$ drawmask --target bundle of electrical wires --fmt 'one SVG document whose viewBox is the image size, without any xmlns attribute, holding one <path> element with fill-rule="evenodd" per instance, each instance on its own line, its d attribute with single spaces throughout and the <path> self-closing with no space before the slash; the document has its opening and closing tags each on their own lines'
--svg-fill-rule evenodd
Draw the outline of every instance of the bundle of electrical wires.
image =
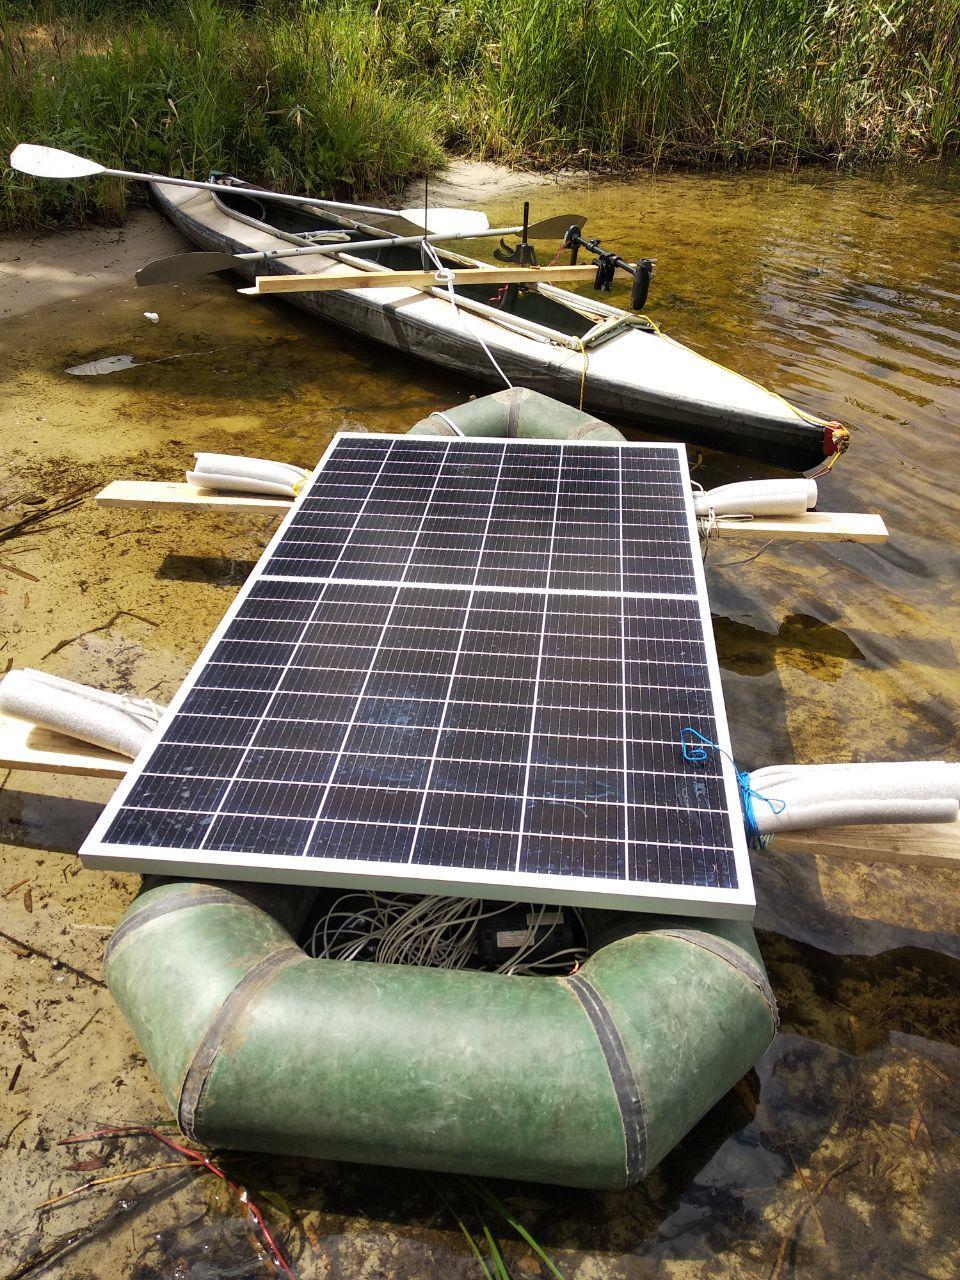
<svg viewBox="0 0 960 1280">
<path fill-rule="evenodd" d="M 315 923 L 306 949 L 314 958 L 370 961 L 379 963 L 461 969 L 477 962 L 478 930 L 483 922 L 516 910 L 516 904 L 489 904 L 481 899 L 357 892 L 339 896 Z M 550 953 L 545 945 L 563 917 L 555 908 L 533 906 L 525 908 L 527 926 L 510 932 L 510 949 L 492 971 L 512 975 L 572 972 L 587 958 L 586 945 L 565 946 Z M 580 912 L 572 910 L 582 931 Z"/>
</svg>

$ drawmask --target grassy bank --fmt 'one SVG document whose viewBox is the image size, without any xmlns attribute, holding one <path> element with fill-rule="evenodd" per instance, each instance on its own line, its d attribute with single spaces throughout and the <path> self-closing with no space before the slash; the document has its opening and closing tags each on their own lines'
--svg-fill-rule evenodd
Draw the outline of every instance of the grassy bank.
<svg viewBox="0 0 960 1280">
<path fill-rule="evenodd" d="M 271 185 L 331 195 L 349 192 L 387 196 L 452 152 L 535 165 L 610 163 L 679 164 L 711 167 L 830 160 L 853 164 L 955 153 L 960 139 L 960 75 L 953 66 L 960 39 L 958 0 L 829 0 L 583 0 L 575 7 L 566 0 L 331 0 L 164 3 L 127 0 L 2 5 L 0 153 L 25 140 L 63 146 L 116 166 L 198 175 L 219 167 Z M 143 192 L 108 180 L 85 184 L 37 183 L 7 174 L 0 223 L 6 230 L 122 216 L 126 203 Z"/>
</svg>

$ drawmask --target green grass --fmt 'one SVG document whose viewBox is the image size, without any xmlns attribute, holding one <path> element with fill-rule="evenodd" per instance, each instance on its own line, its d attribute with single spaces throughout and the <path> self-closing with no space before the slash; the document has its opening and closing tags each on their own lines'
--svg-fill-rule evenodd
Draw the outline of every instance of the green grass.
<svg viewBox="0 0 960 1280">
<path fill-rule="evenodd" d="M 0 0 L 0 153 L 25 140 L 75 149 L 114 166 L 196 175 L 221 167 L 266 184 L 320 194 L 390 197 L 452 152 L 528 165 L 665 164 L 710 168 L 823 160 L 851 165 L 956 154 L 960 140 L 960 77 L 954 68 L 960 37 L 959 0 L 670 0 L 542 0 L 329 0 L 166 3 L 114 0 L 5 4 Z M 0 227 L 18 228 L 122 217 L 128 200 L 144 198 L 141 190 L 107 180 L 84 184 L 41 183 L 6 175 Z"/>
</svg>

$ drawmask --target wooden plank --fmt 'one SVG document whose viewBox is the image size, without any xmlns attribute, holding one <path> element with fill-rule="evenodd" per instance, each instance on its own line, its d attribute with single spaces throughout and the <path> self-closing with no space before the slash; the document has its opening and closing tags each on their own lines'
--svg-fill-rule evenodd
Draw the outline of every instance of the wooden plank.
<svg viewBox="0 0 960 1280">
<path fill-rule="evenodd" d="M 778 539 L 808 541 L 842 541 L 872 543 L 887 541 L 889 535 L 883 517 L 869 513 L 840 513 L 811 511 L 802 516 L 792 517 L 755 517 L 749 520 L 739 520 L 727 517 L 718 517 L 715 526 L 721 538 L 732 536 L 738 540 L 761 539 Z"/>
<path fill-rule="evenodd" d="M 422 270 L 355 272 L 333 270 L 321 273 L 257 276 L 255 286 L 239 289 L 240 293 L 257 295 L 342 289 L 396 288 L 430 289 L 441 283 L 435 272 Z M 534 285 L 540 282 L 568 283 L 596 279 L 596 265 L 572 266 L 463 268 L 453 271 L 454 285 L 479 285 L 511 283 Z"/>
<path fill-rule="evenodd" d="M 133 762 L 125 757 L 27 722 L 0 714 L 0 768 L 26 770 L 117 779 L 124 776 Z"/>
<path fill-rule="evenodd" d="M 178 510 L 211 507 L 257 514 L 282 514 L 290 508 L 291 500 L 277 496 L 234 493 L 224 493 L 198 488 L 185 482 L 129 481 L 114 481 L 94 498 L 97 505 L 107 507 L 133 507 Z"/>
<path fill-rule="evenodd" d="M 960 871 L 960 822 L 873 826 L 872 825 L 826 828 L 818 830 L 787 832 L 775 836 L 768 850 L 786 855 L 812 855 L 857 861 L 920 867 L 948 867 Z"/>
<path fill-rule="evenodd" d="M 204 490 L 184 482 L 114 481 L 96 496 L 97 505 L 108 507 L 134 507 L 177 510 L 208 507 L 258 514 L 281 514 L 289 509 L 291 501 L 285 498 Z M 805 516 L 788 518 L 756 518 L 750 521 L 719 519 L 716 526 L 722 538 L 748 539 L 752 538 L 819 541 L 882 542 L 889 536 L 881 516 L 862 513 L 830 513 L 808 512 Z"/>
</svg>

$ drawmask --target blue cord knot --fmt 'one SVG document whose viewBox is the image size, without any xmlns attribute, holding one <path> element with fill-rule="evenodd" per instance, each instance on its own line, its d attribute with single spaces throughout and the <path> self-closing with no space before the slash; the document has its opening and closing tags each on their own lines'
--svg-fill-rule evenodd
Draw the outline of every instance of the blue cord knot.
<svg viewBox="0 0 960 1280">
<path fill-rule="evenodd" d="M 786 808 L 786 802 L 763 795 L 751 786 L 749 772 L 738 768 L 732 756 L 716 743 L 691 726 L 685 726 L 680 733 L 680 742 L 683 758 L 690 763 L 701 763 L 708 759 L 711 751 L 715 751 L 727 757 L 733 765 L 738 785 L 747 843 L 751 849 L 763 849 L 771 837 L 763 833 L 758 826 L 753 802 L 758 799 L 769 805 L 774 814 L 781 814 Z"/>
</svg>

